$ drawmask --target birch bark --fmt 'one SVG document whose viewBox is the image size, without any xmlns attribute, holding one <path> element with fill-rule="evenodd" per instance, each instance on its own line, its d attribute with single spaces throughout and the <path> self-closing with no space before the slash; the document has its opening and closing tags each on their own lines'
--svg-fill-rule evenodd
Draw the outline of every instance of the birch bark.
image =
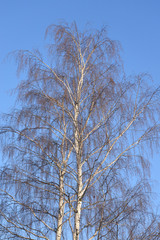
<svg viewBox="0 0 160 240">
<path fill-rule="evenodd" d="M 58 218 L 57 229 L 56 240 L 61 240 L 62 232 L 62 226 L 64 214 L 64 205 L 65 207 L 64 200 L 64 184 L 63 179 L 64 181 L 63 177 L 64 178 L 63 174 L 60 170 L 60 179 L 59 186 L 60 190 L 59 203 L 59 211 Z"/>
<path fill-rule="evenodd" d="M 74 237 L 74 240 L 79 240 L 79 236 L 80 230 L 79 232 L 80 226 L 81 209 L 82 207 L 82 191 L 83 187 L 82 176 L 82 171 L 81 154 L 81 146 L 79 134 L 78 122 L 79 108 L 79 101 L 78 104 L 75 105 L 75 144 L 76 152 L 77 170 L 77 182 L 78 180 L 77 187 L 77 201 L 75 217 Z"/>
</svg>

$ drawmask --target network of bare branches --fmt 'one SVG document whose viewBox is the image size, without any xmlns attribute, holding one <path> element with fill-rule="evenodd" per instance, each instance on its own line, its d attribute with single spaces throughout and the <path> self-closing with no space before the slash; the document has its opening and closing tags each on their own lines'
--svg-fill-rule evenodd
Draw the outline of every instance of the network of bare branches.
<svg viewBox="0 0 160 240">
<path fill-rule="evenodd" d="M 74 22 L 71 26 L 65 25 L 52 25 L 47 28 L 46 35 L 49 39 L 47 62 L 38 50 L 30 51 L 22 50 L 14 52 L 18 73 L 25 71 L 26 79 L 20 82 L 16 90 L 17 98 L 17 107 L 10 113 L 3 116 L 3 124 L 0 128 L 2 150 L 6 160 L 0 172 L 0 239 L 28 239 L 32 240 L 39 239 L 70 239 L 77 240 L 81 239 L 126 240 L 160 239 L 160 232 L 159 217 L 152 211 L 151 196 L 151 187 L 149 175 L 150 164 L 149 157 L 154 147 L 159 141 L 159 88 L 153 89 L 148 83 L 150 77 L 146 74 L 126 78 L 124 73 L 120 56 L 119 43 L 110 39 L 105 28 L 99 31 L 95 30 L 78 31 L 77 27 Z"/>
</svg>

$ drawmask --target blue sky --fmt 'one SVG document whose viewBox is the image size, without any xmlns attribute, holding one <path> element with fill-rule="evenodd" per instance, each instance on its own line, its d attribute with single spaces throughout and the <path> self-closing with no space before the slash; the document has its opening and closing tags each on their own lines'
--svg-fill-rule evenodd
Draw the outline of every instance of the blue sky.
<svg viewBox="0 0 160 240">
<path fill-rule="evenodd" d="M 45 28 L 49 25 L 59 23 L 63 20 L 69 23 L 76 21 L 79 28 L 83 29 L 88 22 L 93 28 L 100 28 L 105 25 L 108 26 L 108 31 L 109 35 L 112 39 L 119 40 L 122 46 L 122 56 L 124 63 L 124 67 L 127 75 L 140 73 L 141 72 L 146 72 L 151 74 L 154 80 L 154 85 L 157 86 L 160 84 L 160 0 L 72 0 L 1 0 L 0 3 L 0 83 L 0 113 L 9 111 L 13 105 L 14 97 L 9 95 L 9 90 L 15 87 L 19 81 L 16 75 L 16 67 L 13 62 L 3 61 L 8 53 L 17 49 L 27 49 L 38 48 L 42 49 L 46 42 L 44 39 Z M 154 185 L 154 190 L 158 193 L 160 199 L 160 152 L 158 148 L 151 161 L 152 165 L 152 178 L 155 180 Z M 157 203 L 159 200 L 157 197 Z"/>
</svg>

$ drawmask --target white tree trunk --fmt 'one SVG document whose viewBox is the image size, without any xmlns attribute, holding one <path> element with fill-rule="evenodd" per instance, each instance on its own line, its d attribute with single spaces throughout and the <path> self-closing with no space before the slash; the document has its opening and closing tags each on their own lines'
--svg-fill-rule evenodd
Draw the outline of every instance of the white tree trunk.
<svg viewBox="0 0 160 240">
<path fill-rule="evenodd" d="M 78 170 L 78 189 L 77 200 L 77 204 L 75 218 L 75 227 L 74 236 L 74 240 L 79 240 L 79 236 L 80 224 L 81 211 L 82 205 L 82 198 L 81 200 L 82 194 L 82 186 L 83 188 L 82 179 L 82 171 L 81 166 Z"/>
<path fill-rule="evenodd" d="M 58 218 L 57 229 L 56 240 L 61 240 L 62 230 L 62 226 L 64 214 L 64 205 L 65 207 L 64 200 L 64 189 L 63 176 L 60 171 L 60 187 L 59 185 L 60 189 L 59 204 L 59 211 Z"/>
<path fill-rule="evenodd" d="M 75 217 L 74 236 L 73 235 L 74 240 L 79 240 L 80 224 L 81 211 L 82 205 L 82 191 L 83 187 L 82 176 L 82 171 L 81 156 L 81 152 L 80 154 L 81 148 L 79 138 L 78 118 L 79 112 L 79 102 L 75 107 L 75 144 L 76 152 L 77 170 L 77 181 L 78 179 L 77 188 L 77 201 Z"/>
</svg>

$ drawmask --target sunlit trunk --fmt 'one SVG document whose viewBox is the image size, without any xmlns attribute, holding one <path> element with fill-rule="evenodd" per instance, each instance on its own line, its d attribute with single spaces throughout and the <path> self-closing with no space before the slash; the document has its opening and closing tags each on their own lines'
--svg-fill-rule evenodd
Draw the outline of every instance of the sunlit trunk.
<svg viewBox="0 0 160 240">
<path fill-rule="evenodd" d="M 76 210 L 75 219 L 75 227 L 74 236 L 74 240 L 79 240 L 80 221 L 81 215 L 82 202 L 81 198 L 82 192 L 82 173 L 81 166 L 78 170 L 78 187 L 77 202 Z"/>
<path fill-rule="evenodd" d="M 60 189 L 59 204 L 59 211 L 58 218 L 57 229 L 56 240 L 61 240 L 62 232 L 62 226 L 64 214 L 64 205 L 65 207 L 64 200 L 64 189 L 63 176 L 61 172 L 60 173 L 60 183 L 59 185 Z"/>
<path fill-rule="evenodd" d="M 75 217 L 74 236 L 74 240 L 79 240 L 80 224 L 81 213 L 82 201 L 82 190 L 83 186 L 82 179 L 82 168 L 81 159 L 80 146 L 79 135 L 78 120 L 79 110 L 79 106 L 78 103 L 75 107 L 75 142 L 76 152 L 77 170 L 77 181 L 78 179 L 77 188 L 77 197 L 76 210 Z"/>
</svg>

